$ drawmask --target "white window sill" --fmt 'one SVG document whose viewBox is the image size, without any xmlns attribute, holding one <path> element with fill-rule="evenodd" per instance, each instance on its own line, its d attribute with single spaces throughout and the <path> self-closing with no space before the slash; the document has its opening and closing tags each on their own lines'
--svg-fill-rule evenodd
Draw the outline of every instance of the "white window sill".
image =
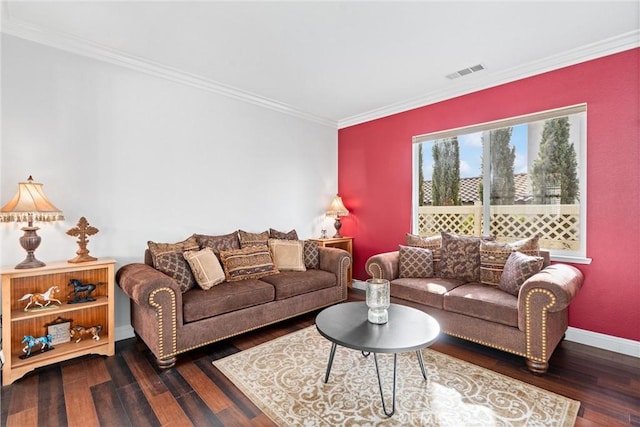
<svg viewBox="0 0 640 427">
<path fill-rule="evenodd" d="M 572 256 L 554 255 L 550 255 L 551 261 L 557 262 L 577 264 L 584 264 L 586 265 L 591 264 L 592 260 L 591 258 L 582 257 L 578 256 Z"/>
</svg>

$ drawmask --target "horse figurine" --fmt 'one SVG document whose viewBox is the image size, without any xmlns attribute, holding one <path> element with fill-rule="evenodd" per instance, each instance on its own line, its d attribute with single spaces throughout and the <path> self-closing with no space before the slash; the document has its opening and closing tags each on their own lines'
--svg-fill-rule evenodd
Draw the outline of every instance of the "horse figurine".
<svg viewBox="0 0 640 427">
<path fill-rule="evenodd" d="M 52 335 L 48 334 L 47 335 L 36 338 L 30 335 L 24 336 L 22 342 L 24 344 L 26 344 L 22 350 L 26 354 L 19 357 L 23 359 L 31 356 L 33 347 L 41 345 L 40 352 L 48 351 L 54 349 L 52 345 Z"/>
<path fill-rule="evenodd" d="M 99 334 L 102 330 L 102 325 L 98 325 L 87 328 L 79 325 L 72 328 L 70 332 L 71 338 L 73 340 L 77 343 L 81 341 L 85 335 L 90 334 L 92 335 L 92 339 L 97 340 L 95 341 L 101 340 Z"/>
<path fill-rule="evenodd" d="M 76 279 L 70 279 L 68 285 L 69 286 L 73 286 L 74 290 L 68 293 L 67 297 L 70 297 L 72 293 L 75 297 L 67 303 L 75 303 L 84 302 L 95 301 L 95 298 L 91 297 L 91 293 L 96 289 L 97 285 L 104 285 L 104 283 L 92 284 L 83 284 L 80 280 Z M 84 296 L 80 296 L 79 294 L 83 293 L 84 291 Z"/>
<path fill-rule="evenodd" d="M 46 292 L 42 293 L 36 293 L 34 294 L 28 293 L 22 296 L 18 301 L 23 301 L 28 299 L 29 301 L 23 311 L 27 311 L 31 305 L 36 305 L 42 308 L 49 306 L 52 302 L 56 302 L 61 305 L 63 303 L 53 296 L 60 292 L 59 286 L 54 285 L 49 288 Z"/>
</svg>

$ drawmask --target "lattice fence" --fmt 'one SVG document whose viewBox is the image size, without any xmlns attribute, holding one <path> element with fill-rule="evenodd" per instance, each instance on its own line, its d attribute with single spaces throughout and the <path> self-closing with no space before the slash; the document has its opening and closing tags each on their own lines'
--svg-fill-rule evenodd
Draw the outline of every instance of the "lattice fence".
<svg viewBox="0 0 640 427">
<path fill-rule="evenodd" d="M 494 236 L 501 241 L 514 241 L 530 236 L 534 233 L 541 235 L 540 246 L 549 249 L 579 250 L 580 246 L 580 205 L 519 205 L 495 206 L 491 207 L 490 234 Z M 436 207 L 428 206 L 419 207 L 418 218 L 419 233 L 424 236 L 437 235 L 443 230 L 464 235 L 481 235 L 483 228 L 483 214 L 481 205 L 465 206 L 440 206 Z"/>
</svg>

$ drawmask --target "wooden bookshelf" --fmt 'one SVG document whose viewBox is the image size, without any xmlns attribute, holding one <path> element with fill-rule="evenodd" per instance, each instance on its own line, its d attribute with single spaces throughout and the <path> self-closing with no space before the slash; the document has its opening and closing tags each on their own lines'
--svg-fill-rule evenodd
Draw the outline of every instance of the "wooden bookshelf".
<svg viewBox="0 0 640 427">
<path fill-rule="evenodd" d="M 48 365 L 91 353 L 110 356 L 115 354 L 115 330 L 114 307 L 115 259 L 104 258 L 89 262 L 76 264 L 65 262 L 52 263 L 43 267 L 28 269 L 2 268 L 2 324 L 3 350 L 6 360 L 2 372 L 2 385 L 10 384 L 36 368 Z M 98 340 L 92 339 L 91 335 L 87 335 L 79 342 L 67 342 L 55 344 L 50 351 L 40 352 L 40 345 L 33 348 L 31 357 L 24 359 L 19 358 L 24 354 L 22 341 L 24 336 L 29 335 L 39 337 L 47 334 L 47 325 L 59 318 L 70 319 L 70 327 L 102 325 L 102 330 Z M 55 296 L 62 304 L 52 302 L 48 307 L 25 310 L 28 301 L 19 301 L 25 294 L 43 293 L 56 284 L 60 290 Z M 68 304 L 69 299 L 73 297 L 73 287 L 68 285 L 70 279 L 79 279 L 85 284 L 97 284 L 96 289 L 90 294 L 95 301 Z"/>
</svg>

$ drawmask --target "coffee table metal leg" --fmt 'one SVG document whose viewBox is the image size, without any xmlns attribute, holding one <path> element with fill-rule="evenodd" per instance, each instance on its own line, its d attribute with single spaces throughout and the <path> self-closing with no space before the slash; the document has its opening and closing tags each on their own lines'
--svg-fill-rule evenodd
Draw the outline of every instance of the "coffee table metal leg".
<svg viewBox="0 0 640 427">
<path fill-rule="evenodd" d="M 374 358 L 378 380 L 383 409 L 384 413 L 390 418 L 395 412 L 396 388 L 397 357 L 397 353 L 394 353 L 393 383 L 392 404 L 392 409 L 389 413 L 386 408 L 381 379 L 377 359 L 377 355 L 378 354 L 374 353 Z"/>
<path fill-rule="evenodd" d="M 330 373 L 332 366 L 333 360 L 334 358 L 337 345 L 336 343 L 332 343 L 332 345 L 328 362 L 325 378 L 324 382 L 327 384 Z"/>
<path fill-rule="evenodd" d="M 420 350 L 416 351 L 416 352 L 421 370 L 422 374 L 424 379 L 427 380 L 426 371 L 425 371 L 423 359 L 422 354 Z"/>
</svg>

